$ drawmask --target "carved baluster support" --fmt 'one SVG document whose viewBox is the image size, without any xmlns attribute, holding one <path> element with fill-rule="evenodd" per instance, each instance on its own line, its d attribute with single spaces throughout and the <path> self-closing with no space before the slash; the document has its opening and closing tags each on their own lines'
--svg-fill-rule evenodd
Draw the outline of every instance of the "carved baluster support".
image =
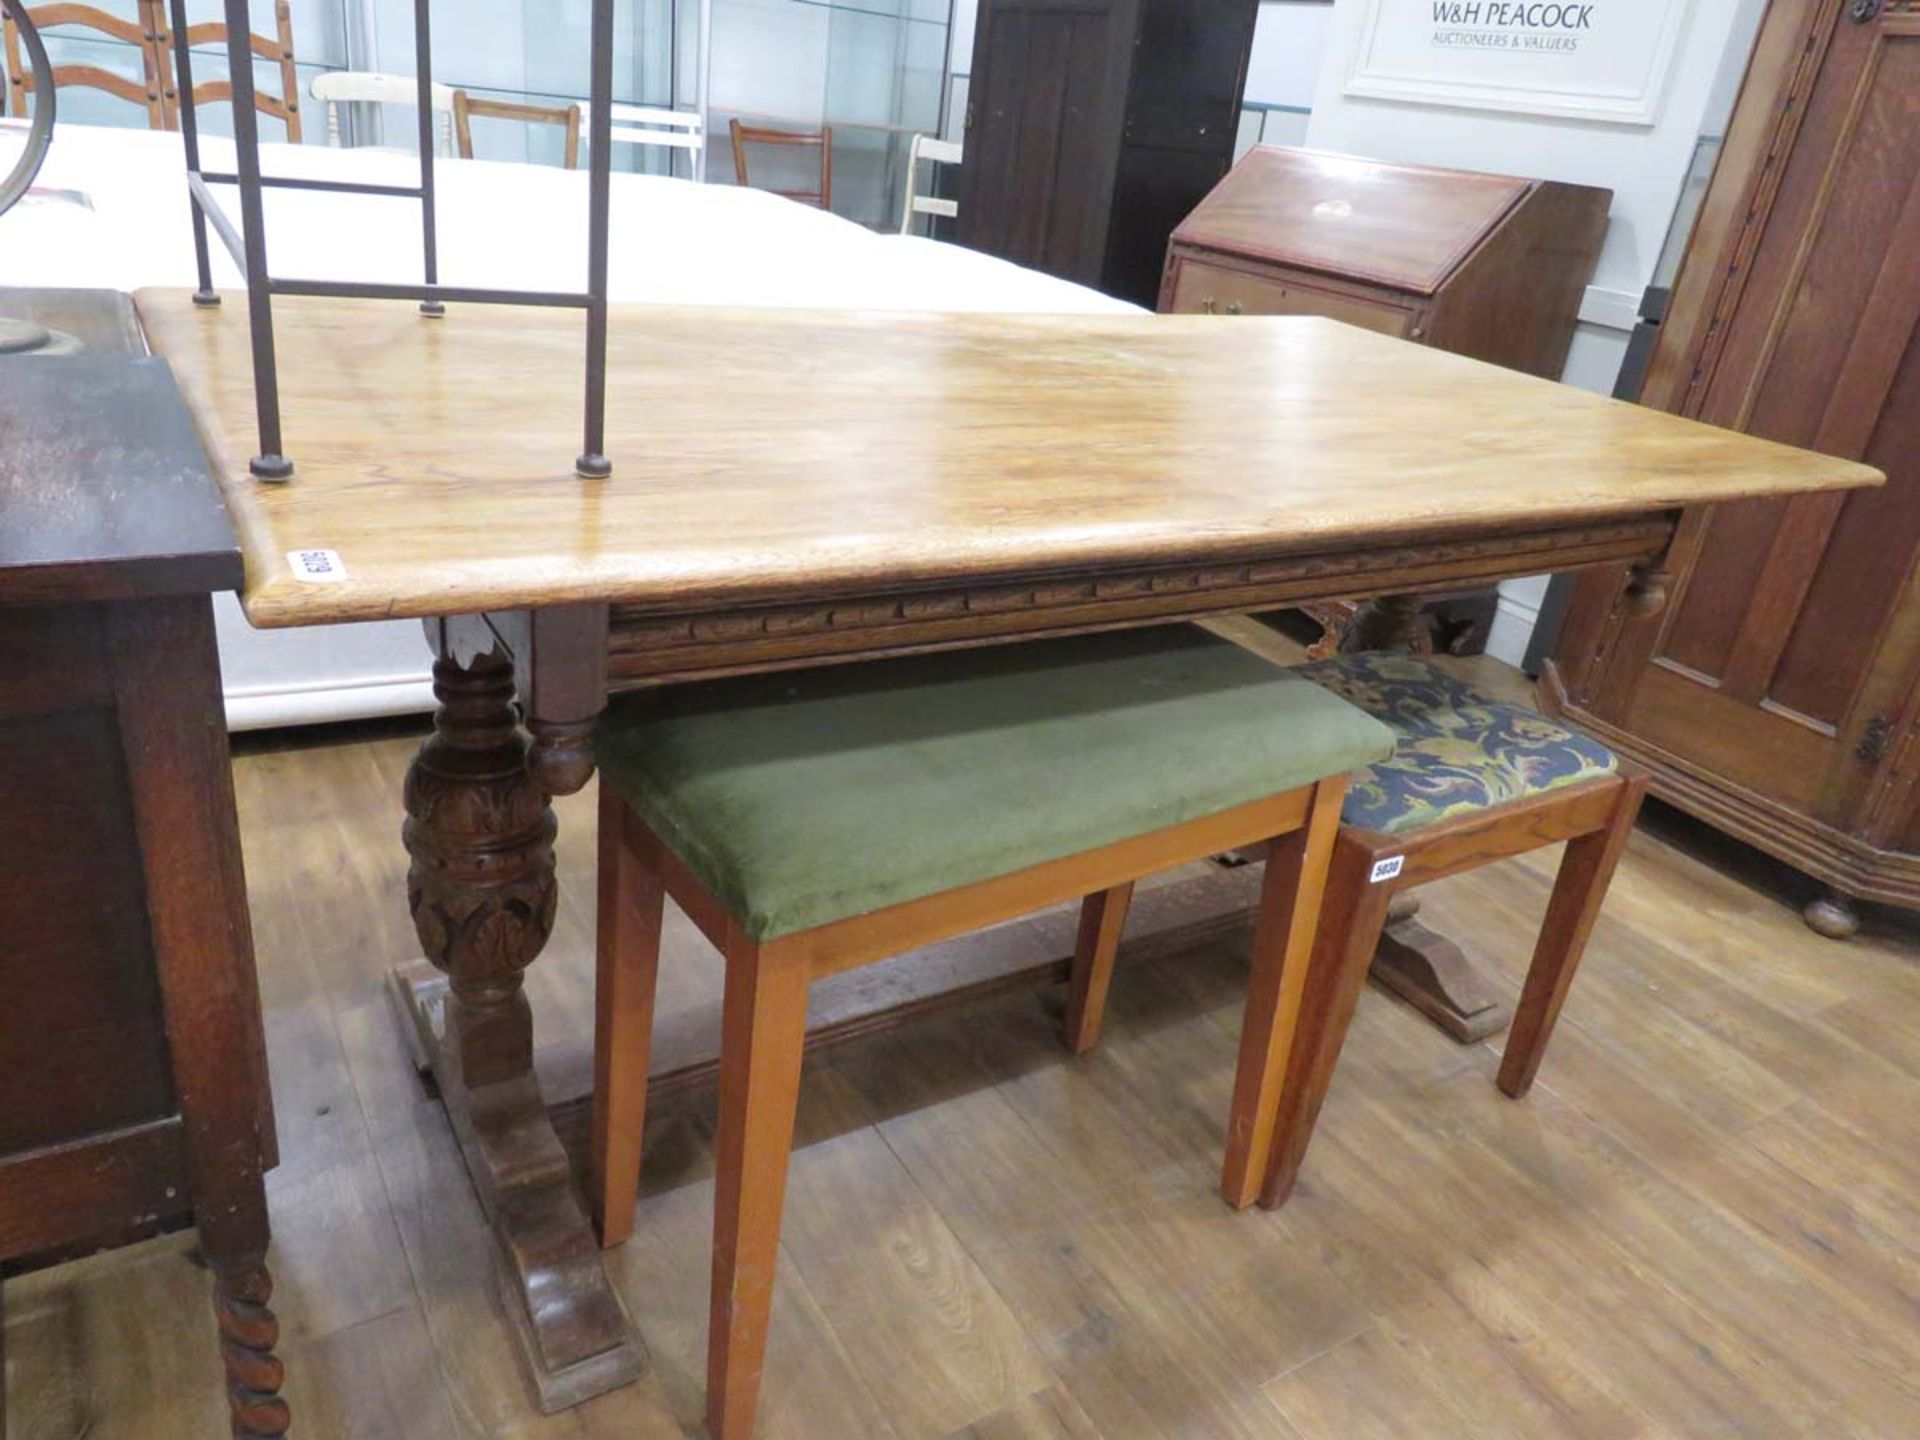
<svg viewBox="0 0 1920 1440">
<path fill-rule="evenodd" d="M 394 984 L 418 1057 L 434 1074 L 471 1179 L 494 1230 L 504 1299 L 541 1406 L 551 1412 L 637 1379 L 643 1356 L 601 1262 L 598 1246 L 533 1072 L 533 1026 L 522 978 L 551 935 L 558 898 L 553 849 L 557 827 L 547 788 L 591 775 L 590 724 L 563 723 L 536 758 L 518 720 L 515 666 L 488 622 L 468 620 L 429 627 L 440 656 L 433 670 L 438 709 L 434 735 L 423 745 L 406 778 L 404 839 L 410 855 L 408 902 L 428 963 L 400 967 Z"/>
<path fill-rule="evenodd" d="M 526 1074 L 531 1068 L 531 1018 L 523 990 L 523 971 L 549 939 L 558 902 L 552 849 L 557 827 L 547 796 L 527 770 L 527 742 L 517 726 L 512 663 L 496 653 L 460 664 L 449 657 L 435 662 L 434 685 L 440 704 L 434 735 L 423 747 L 406 779 L 404 841 L 412 859 L 408 882 L 408 905 L 426 955 L 449 979 L 452 994 L 445 1015 L 447 1049 L 465 1082 L 473 1087 Z"/>
<path fill-rule="evenodd" d="M 1419 596 L 1411 594 L 1392 594 L 1375 598 L 1361 606 L 1341 646 L 1344 651 L 1352 652 L 1386 650 L 1417 651 L 1420 647 L 1422 621 Z"/>
</svg>

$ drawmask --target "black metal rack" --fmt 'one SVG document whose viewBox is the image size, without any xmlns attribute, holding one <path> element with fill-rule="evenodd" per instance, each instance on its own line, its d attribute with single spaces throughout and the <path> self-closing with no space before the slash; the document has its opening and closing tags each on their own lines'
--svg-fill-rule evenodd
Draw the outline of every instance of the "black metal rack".
<svg viewBox="0 0 1920 1440">
<path fill-rule="evenodd" d="M 442 317 L 446 303 L 495 303 L 583 308 L 587 316 L 587 341 L 583 446 L 574 468 L 582 478 L 602 478 L 612 473 L 604 442 L 605 412 L 613 0 L 592 0 L 590 24 L 588 276 L 582 292 L 524 291 L 441 285 L 438 278 L 432 114 L 429 0 L 414 0 L 420 182 L 414 186 L 396 186 L 261 175 L 248 0 L 223 0 L 237 158 L 236 174 L 206 173 L 201 168 L 185 0 L 169 0 L 198 275 L 197 303 L 216 306 L 221 300 L 212 286 L 207 230 L 210 225 L 246 276 L 259 446 L 249 468 L 260 480 L 286 481 L 295 468 L 283 448 L 272 310 L 274 295 L 417 300 L 424 317 Z M 423 283 L 368 283 L 273 277 L 268 270 L 262 196 L 267 187 L 417 199 L 422 203 Z M 211 189 L 222 183 L 239 187 L 240 225 L 236 228 Z"/>
</svg>

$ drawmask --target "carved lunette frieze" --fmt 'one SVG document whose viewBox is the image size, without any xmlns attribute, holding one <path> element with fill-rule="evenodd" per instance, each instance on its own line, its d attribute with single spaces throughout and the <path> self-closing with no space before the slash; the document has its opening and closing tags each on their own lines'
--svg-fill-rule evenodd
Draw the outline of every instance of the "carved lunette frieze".
<svg viewBox="0 0 1920 1440">
<path fill-rule="evenodd" d="M 1671 516 L 1542 532 L 1390 546 L 1220 564 L 1211 563 L 844 598 L 795 606 L 691 609 L 667 614 L 652 608 L 614 606 L 611 625 L 609 675 L 617 680 L 678 678 L 826 655 L 875 653 L 999 636 L 1095 628 L 1137 620 L 1218 614 L 1305 599 L 1359 598 L 1399 590 L 1477 582 L 1611 562 L 1644 560 L 1663 551 L 1673 533 Z"/>
</svg>

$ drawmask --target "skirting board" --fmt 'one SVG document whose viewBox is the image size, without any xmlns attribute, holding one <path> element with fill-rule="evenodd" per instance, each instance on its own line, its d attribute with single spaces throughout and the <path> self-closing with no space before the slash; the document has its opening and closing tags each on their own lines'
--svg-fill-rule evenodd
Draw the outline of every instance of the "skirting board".
<svg viewBox="0 0 1920 1440">
<path fill-rule="evenodd" d="M 1641 297 L 1638 293 L 1590 284 L 1584 291 L 1577 318 L 1581 323 L 1599 326 L 1623 332 L 1631 332 L 1638 323 Z"/>
<path fill-rule="evenodd" d="M 233 732 L 288 726 L 295 726 L 431 712 L 435 707 L 429 675 L 420 675 L 228 690 L 224 698 L 228 730 Z"/>
<path fill-rule="evenodd" d="M 1517 668 L 1522 666 L 1540 612 L 1538 606 L 1525 597 L 1509 593 L 1509 586 L 1502 584 L 1496 610 L 1486 648 L 1486 653 Z"/>
</svg>

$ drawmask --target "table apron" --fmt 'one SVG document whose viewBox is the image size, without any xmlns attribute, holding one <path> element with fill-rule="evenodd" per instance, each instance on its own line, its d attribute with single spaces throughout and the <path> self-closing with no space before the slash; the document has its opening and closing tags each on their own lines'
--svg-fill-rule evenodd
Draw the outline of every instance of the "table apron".
<svg viewBox="0 0 1920 1440">
<path fill-rule="evenodd" d="M 1234 563 L 1195 561 L 1183 565 L 844 596 L 795 604 L 715 605 L 664 612 L 656 607 L 612 605 L 606 635 L 605 683 L 620 688 L 895 654 L 1203 618 L 1290 605 L 1444 588 L 1608 564 L 1652 561 L 1666 550 L 1677 516 L 1667 512 L 1656 517 L 1522 534 L 1407 544 Z"/>
</svg>

